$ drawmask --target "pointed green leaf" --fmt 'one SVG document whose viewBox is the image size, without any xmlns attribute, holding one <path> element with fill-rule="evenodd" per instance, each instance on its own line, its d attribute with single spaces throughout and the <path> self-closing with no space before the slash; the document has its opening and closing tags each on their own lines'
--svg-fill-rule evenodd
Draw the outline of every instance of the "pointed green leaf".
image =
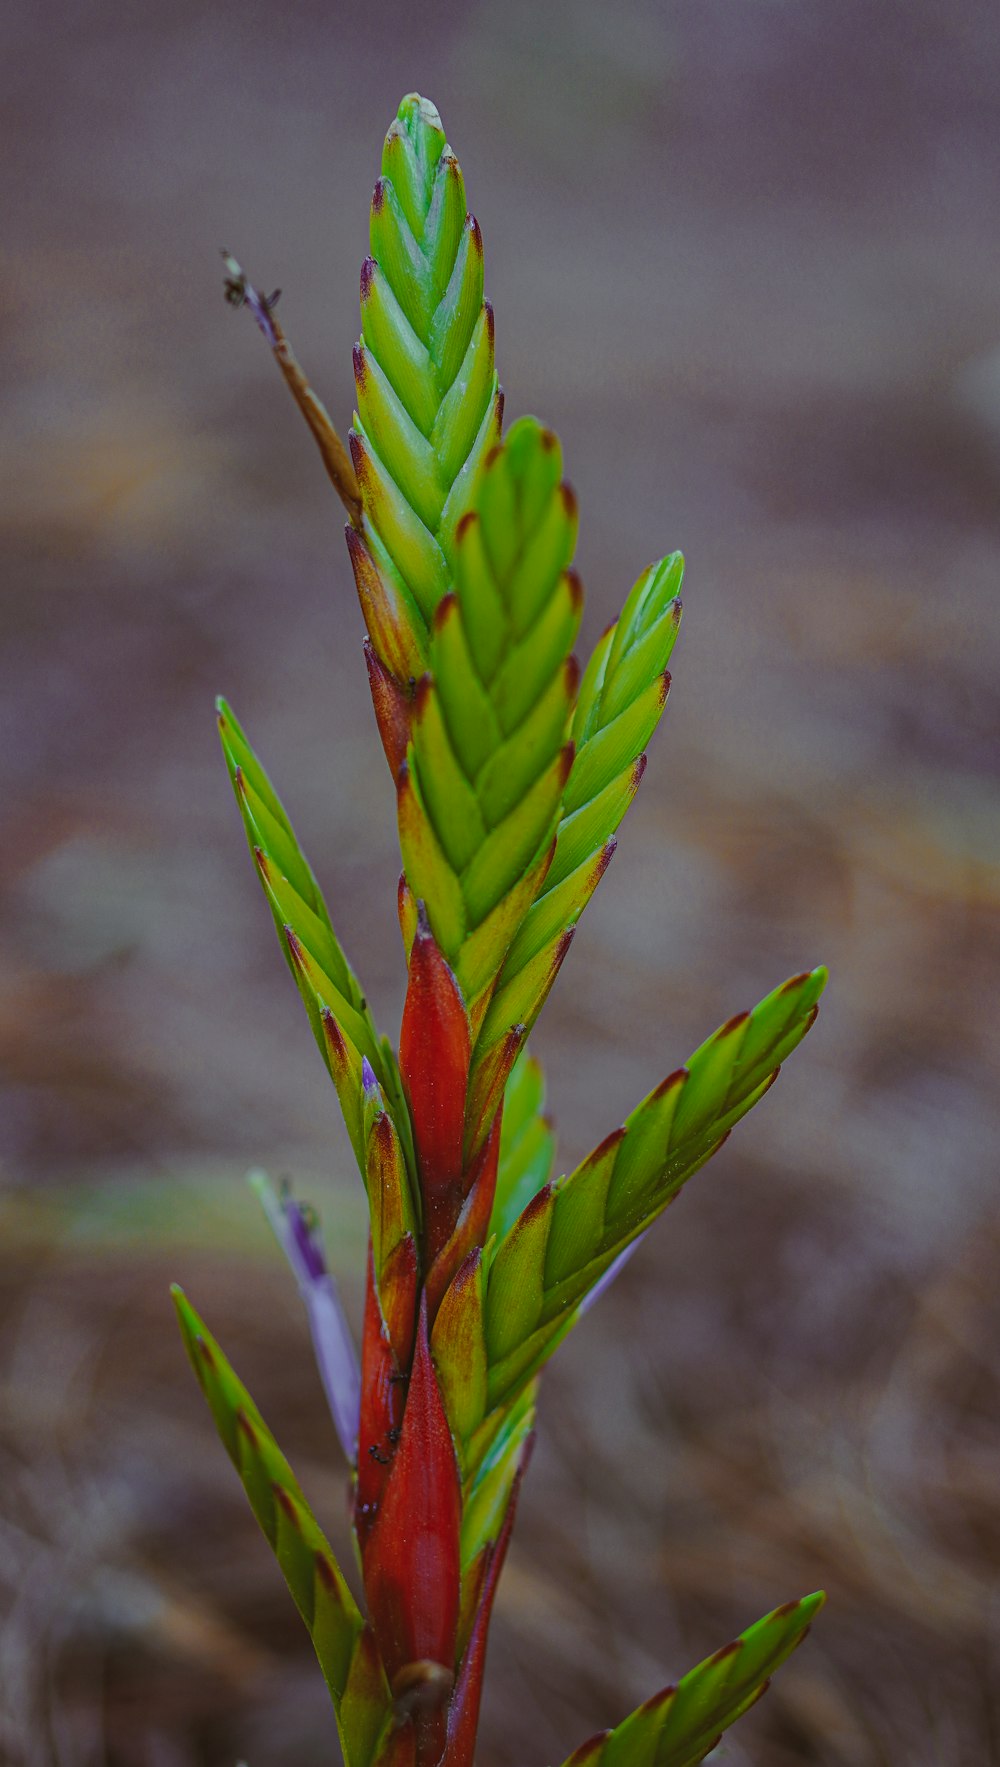
<svg viewBox="0 0 1000 1767">
<path fill-rule="evenodd" d="M 661 1084 L 601 1146 L 570 1175 L 539 1191 L 497 1246 L 489 1276 L 486 1315 L 490 1405 L 502 1402 L 545 1358 L 571 1324 L 580 1303 L 622 1250 L 664 1209 L 687 1180 L 710 1158 L 735 1124 L 770 1087 L 780 1062 L 800 1042 L 814 1021 L 827 972 L 821 969 L 792 978 L 765 998 L 753 1012 L 730 1020 L 692 1056 L 688 1064 Z"/>
<path fill-rule="evenodd" d="M 326 1540 L 316 1522 L 291 1469 L 246 1390 L 239 1381 L 219 1347 L 179 1287 L 172 1290 L 185 1347 L 225 1447 L 243 1483 L 254 1514 L 271 1547 L 311 1637 L 332 1698 L 345 1759 L 353 1767 L 366 1767 L 392 1719 L 392 1699 L 374 1642 Z"/>
<path fill-rule="evenodd" d="M 718 1743 L 723 1732 L 763 1695 L 771 1677 L 803 1639 L 826 1598 L 822 1591 L 779 1607 L 684 1676 L 678 1684 L 661 1690 L 613 1730 L 596 1736 L 571 1755 L 563 1767 L 697 1767 Z"/>
</svg>

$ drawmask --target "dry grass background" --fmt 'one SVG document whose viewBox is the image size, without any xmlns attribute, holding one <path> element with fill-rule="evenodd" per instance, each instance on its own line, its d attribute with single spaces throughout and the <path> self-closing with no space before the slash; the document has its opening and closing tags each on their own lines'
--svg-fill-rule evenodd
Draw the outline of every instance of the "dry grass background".
<svg viewBox="0 0 1000 1767">
<path fill-rule="evenodd" d="M 0 1045 L 6 1074 L 0 1201 L 0 1759 L 14 1767 L 302 1767 L 336 1755 L 326 1699 L 296 1620 L 183 1363 L 165 1293 L 178 1276 L 226 1344 L 346 1554 L 343 1478 L 294 1297 L 241 1180 L 250 1162 L 291 1173 L 321 1207 L 334 1263 L 356 1310 L 363 1222 L 346 1141 L 251 875 L 211 724 L 211 694 L 226 689 L 284 792 L 384 1025 L 396 1027 L 401 994 L 391 796 L 372 723 L 337 505 L 252 326 L 223 307 L 217 246 L 229 243 L 264 285 L 284 284 L 284 322 L 335 414 L 347 421 L 357 284 L 380 134 L 402 92 L 418 85 L 440 103 L 483 228 L 509 414 L 532 408 L 560 430 L 580 500 L 589 644 L 650 556 L 678 544 L 689 554 L 687 608 L 669 708 L 636 806 L 538 1034 L 567 1163 L 580 1155 L 720 1021 L 791 971 L 824 958 L 834 976 L 818 1026 L 767 1102 L 673 1210 L 546 1377 L 540 1440 L 494 1625 L 481 1767 L 545 1767 L 776 1602 L 823 1583 L 831 1603 L 807 1645 L 719 1755 L 729 1767 L 976 1767 L 1000 1759 L 997 1092 L 1000 457 L 1000 34 L 993 0 L 699 0 L 344 7 L 40 2 L 4 14 L 2 634 L 3 803 Z"/>
</svg>

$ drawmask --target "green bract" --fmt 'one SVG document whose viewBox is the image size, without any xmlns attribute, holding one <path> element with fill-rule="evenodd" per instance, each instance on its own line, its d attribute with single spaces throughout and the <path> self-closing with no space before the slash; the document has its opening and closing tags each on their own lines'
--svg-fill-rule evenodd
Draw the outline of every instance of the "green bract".
<svg viewBox="0 0 1000 1767">
<path fill-rule="evenodd" d="M 229 297 L 251 307 L 308 422 L 350 517 L 346 536 L 367 633 L 365 651 L 376 720 L 394 784 L 402 864 L 397 901 L 408 977 L 398 1055 L 377 1029 L 286 813 L 231 709 L 219 702 L 219 730 L 245 829 L 278 936 L 339 1099 L 368 1195 L 371 1228 L 359 1366 L 312 1213 L 257 1173 L 253 1182 L 300 1286 L 326 1393 L 351 1467 L 353 1522 L 367 1613 L 354 1600 L 283 1456 L 216 1345 L 179 1291 L 176 1299 L 186 1346 L 224 1442 L 310 1632 L 330 1690 L 348 1767 L 472 1767 L 489 1620 L 532 1442 L 541 1368 L 639 1239 L 763 1094 L 814 1021 L 826 971 L 800 973 L 728 1022 L 658 1086 L 575 1170 L 553 1181 L 554 1144 L 540 1065 L 524 1048 L 590 898 L 608 866 L 666 700 L 681 611 L 682 558 L 674 552 L 643 570 L 581 674 L 575 656 L 584 592 L 572 567 L 578 521 L 558 439 L 532 416 L 518 419 L 504 440 L 479 226 L 466 212 L 463 178 L 432 104 L 410 94 L 388 132 L 371 212 L 371 254 L 362 271 L 362 336 L 354 357 L 358 406 L 348 455 L 266 303 L 227 255 Z M 823 1600 L 820 1594 L 783 1606 L 571 1757 L 566 1767 L 692 1767 L 760 1694 Z"/>
</svg>

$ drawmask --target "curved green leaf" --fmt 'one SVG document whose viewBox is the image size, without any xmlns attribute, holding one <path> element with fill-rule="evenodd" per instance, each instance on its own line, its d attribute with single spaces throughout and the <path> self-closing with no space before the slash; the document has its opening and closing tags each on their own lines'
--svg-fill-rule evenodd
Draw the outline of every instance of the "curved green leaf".
<svg viewBox="0 0 1000 1767">
<path fill-rule="evenodd" d="M 221 697 L 217 703 L 217 720 L 224 756 L 262 887 L 276 925 L 281 948 L 301 994 L 321 1054 L 335 1084 L 360 1169 L 366 1172 L 362 1119 L 362 1058 L 367 1058 L 407 1136 L 409 1124 L 395 1059 L 384 1039 L 380 1039 L 361 988 L 343 952 L 318 885 L 279 798 L 230 706 Z"/>
<path fill-rule="evenodd" d="M 490 1364 L 489 1403 L 501 1404 L 540 1366 L 571 1326 L 581 1301 L 619 1254 L 666 1207 L 687 1180 L 713 1155 L 734 1125 L 770 1087 L 784 1058 L 798 1045 L 814 1021 L 827 974 L 823 968 L 790 979 L 753 1009 L 728 1021 L 688 1061 L 650 1094 L 620 1127 L 572 1173 L 538 1192 L 497 1248 L 488 1279 L 485 1329 Z"/>
<path fill-rule="evenodd" d="M 563 1767 L 697 1767 L 720 1741 L 723 1732 L 765 1693 L 772 1675 L 803 1640 L 814 1617 L 824 1604 L 826 1594 L 820 1591 L 776 1609 L 684 1676 L 676 1686 L 669 1686 L 649 1700 L 615 1728 L 592 1737 L 570 1756 Z"/>
<path fill-rule="evenodd" d="M 386 1676 L 372 1636 L 292 1472 L 246 1389 L 241 1385 L 220 1348 L 182 1292 L 176 1285 L 172 1290 L 184 1344 L 223 1443 L 243 1483 L 252 1510 L 273 1551 L 312 1640 L 332 1698 L 347 1767 L 369 1767 L 393 1723 L 392 1700 Z"/>
</svg>

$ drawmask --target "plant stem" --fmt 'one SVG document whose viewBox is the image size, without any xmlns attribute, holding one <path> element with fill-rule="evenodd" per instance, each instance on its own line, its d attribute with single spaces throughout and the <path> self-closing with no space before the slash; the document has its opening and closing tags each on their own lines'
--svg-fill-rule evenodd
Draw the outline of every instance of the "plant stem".
<svg viewBox="0 0 1000 1767">
<path fill-rule="evenodd" d="M 225 288 L 226 298 L 233 307 L 247 306 L 251 311 L 275 358 L 286 382 L 314 437 L 331 481 L 346 509 L 353 527 L 360 528 L 362 511 L 359 487 L 351 457 L 322 402 L 314 392 L 275 316 L 274 310 L 281 290 L 266 298 L 256 290 L 235 258 L 223 247 L 222 254 L 227 274 Z"/>
</svg>

